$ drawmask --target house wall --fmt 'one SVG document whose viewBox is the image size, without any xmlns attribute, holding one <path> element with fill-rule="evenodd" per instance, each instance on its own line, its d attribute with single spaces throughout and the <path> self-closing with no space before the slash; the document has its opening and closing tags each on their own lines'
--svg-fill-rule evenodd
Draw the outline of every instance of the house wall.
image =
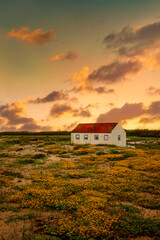
<svg viewBox="0 0 160 240">
<path fill-rule="evenodd" d="M 91 133 L 91 142 L 89 143 L 94 144 L 112 144 L 111 141 L 111 134 L 109 133 Z M 94 137 L 94 135 L 97 135 L 95 134 L 99 135 L 99 140 L 95 140 Z M 108 135 L 108 140 L 104 140 L 104 135 Z"/>
<path fill-rule="evenodd" d="M 90 144 L 90 133 L 71 133 L 71 141 L 72 143 L 81 144 Z M 79 134 L 80 135 L 80 139 L 76 139 L 75 135 L 76 137 L 76 134 Z M 84 135 L 88 134 L 86 135 L 88 135 L 88 140 L 86 140 L 84 139 Z"/>
<path fill-rule="evenodd" d="M 108 133 L 71 133 L 71 141 L 72 143 L 81 144 L 112 144 L 111 141 L 111 134 Z M 99 140 L 94 140 L 94 135 L 95 135 L 98 134 L 99 136 Z M 79 134 L 80 135 L 80 139 L 76 140 L 78 139 L 75 138 L 76 134 Z M 108 135 L 109 140 L 108 138 L 108 140 L 104 140 L 104 135 Z M 85 140 L 84 137 L 85 134 L 89 135 L 88 136 L 88 140 Z"/>
<path fill-rule="evenodd" d="M 111 140 L 112 144 L 119 146 L 125 147 L 126 145 L 126 133 L 124 129 L 122 127 L 120 123 L 119 122 L 113 130 L 112 129 Z M 121 139 L 119 141 L 118 139 L 118 135 L 120 135 Z"/>
<path fill-rule="evenodd" d="M 113 128 L 112 133 L 75 133 L 71 133 L 71 141 L 72 143 L 81 144 L 113 144 L 119 146 L 126 146 L 126 133 L 124 129 L 122 127 L 120 123 L 118 123 L 114 129 Z M 95 134 L 99 135 L 99 140 L 95 140 L 94 137 Z M 77 139 L 75 138 L 76 134 L 78 134 L 80 135 L 80 139 Z M 85 134 L 89 135 L 88 136 L 88 140 L 85 140 L 84 137 Z M 108 135 L 108 140 L 106 140 L 104 139 L 104 135 Z M 120 140 L 118 140 L 118 135 L 120 135 Z"/>
</svg>

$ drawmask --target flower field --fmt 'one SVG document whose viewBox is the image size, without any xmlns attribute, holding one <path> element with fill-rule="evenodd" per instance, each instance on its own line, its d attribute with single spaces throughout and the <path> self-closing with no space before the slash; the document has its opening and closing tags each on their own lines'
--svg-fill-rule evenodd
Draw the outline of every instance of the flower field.
<svg viewBox="0 0 160 240">
<path fill-rule="evenodd" d="M 0 160 L 1 164 L 0 177 L 1 186 L 0 191 L 0 225 L 1 239 L 4 240 L 14 239 L 19 240 L 23 239 L 30 240 L 58 240 L 62 239 L 71 240 L 92 240 L 96 239 L 103 240 L 141 239 L 156 240 L 160 239 L 160 152 L 159 148 L 145 149 L 122 148 L 114 146 L 107 146 L 75 145 L 71 144 L 69 136 L 64 139 L 64 136 L 39 136 L 35 139 L 28 136 L 2 136 L 0 138 Z"/>
</svg>

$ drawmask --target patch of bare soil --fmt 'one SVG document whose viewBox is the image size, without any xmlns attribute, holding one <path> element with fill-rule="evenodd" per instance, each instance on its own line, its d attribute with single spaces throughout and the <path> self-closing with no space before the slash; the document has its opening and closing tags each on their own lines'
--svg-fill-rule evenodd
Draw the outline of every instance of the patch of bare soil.
<svg viewBox="0 0 160 240">
<path fill-rule="evenodd" d="M 93 180 L 89 177 L 87 178 L 75 178 L 67 179 L 67 181 L 80 182 L 84 182 Z"/>
<path fill-rule="evenodd" d="M 14 155 L 15 154 L 21 155 L 30 154 L 34 154 L 32 155 L 39 153 L 40 153 L 40 151 L 34 148 L 29 145 L 25 145 L 22 149 L 22 150 L 17 152 L 16 150 L 13 150 Z"/>
<path fill-rule="evenodd" d="M 117 202 L 118 204 L 129 205 L 133 206 L 139 209 L 140 211 L 140 213 L 139 214 L 145 218 L 158 219 L 160 219 L 160 210 L 158 209 L 147 209 L 140 206 L 135 205 L 129 202 Z"/>
<path fill-rule="evenodd" d="M 55 211 L 50 212 L 38 211 L 34 211 L 33 216 L 33 218 L 27 220 L 23 220 L 17 219 L 8 223 L 5 221 L 9 218 L 13 217 L 26 215 L 30 213 L 28 209 L 24 210 L 23 209 L 20 213 L 16 213 L 16 214 L 10 211 L 1 213 L 0 226 L 0 234 L 1 232 L 0 238 L 2 240 L 22 240 L 24 236 L 25 238 L 25 233 L 28 235 L 33 237 L 35 235 L 43 233 L 45 228 L 45 225 L 52 222 L 57 221 L 57 219 L 63 216 L 63 213 L 60 212 L 55 210 Z"/>
<path fill-rule="evenodd" d="M 63 145 L 64 147 L 65 148 L 72 151 L 74 147 L 75 146 L 67 145 Z"/>
<path fill-rule="evenodd" d="M 160 219 L 160 210 L 156 209 L 147 209 L 140 207 L 138 208 L 141 210 L 141 214 L 144 218 L 159 219 Z"/>
<path fill-rule="evenodd" d="M 153 198 L 154 195 L 155 197 L 155 194 L 153 194 L 146 192 L 142 192 L 138 194 L 140 195 L 147 198 Z"/>
<path fill-rule="evenodd" d="M 18 186 L 22 186 L 27 184 L 31 184 L 32 182 L 32 180 L 28 179 L 26 179 L 22 178 L 24 179 L 15 178 L 11 181 L 15 184 L 14 185 Z"/>
<path fill-rule="evenodd" d="M 50 163 L 55 163 L 60 161 L 60 158 L 55 155 L 50 155 L 48 158 L 47 164 Z"/>
<path fill-rule="evenodd" d="M 8 223 L 6 222 L 8 218 L 14 217 L 17 216 L 21 216 L 26 215 L 30 212 L 27 210 L 23 210 L 19 213 L 14 213 L 10 211 L 5 212 L 1 213 L 0 222 L 0 226 L 1 240 L 21 240 L 23 235 L 24 230 L 30 228 L 31 228 L 31 222 L 29 219 L 24 221 L 19 219 L 12 221 Z"/>
<path fill-rule="evenodd" d="M 107 163 L 99 165 L 100 170 L 101 169 L 105 169 L 109 171 L 110 169 L 110 165 L 108 161 Z"/>
</svg>

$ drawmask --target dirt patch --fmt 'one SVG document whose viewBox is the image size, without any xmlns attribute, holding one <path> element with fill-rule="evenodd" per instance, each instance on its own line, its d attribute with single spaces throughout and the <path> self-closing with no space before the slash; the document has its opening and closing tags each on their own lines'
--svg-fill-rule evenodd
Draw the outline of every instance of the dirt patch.
<svg viewBox="0 0 160 240">
<path fill-rule="evenodd" d="M 141 209 L 141 214 L 144 218 L 159 219 L 160 219 L 160 210 L 156 209 L 147 209 L 139 207 L 140 211 Z"/>
<path fill-rule="evenodd" d="M 77 178 L 67 179 L 67 181 L 80 182 L 84 182 L 93 180 L 89 177 L 87 178 Z"/>
<path fill-rule="evenodd" d="M 110 165 L 108 161 L 107 163 L 99 165 L 100 170 L 101 169 L 105 169 L 109 171 L 110 169 Z"/>
<path fill-rule="evenodd" d="M 29 210 L 24 210 L 19 213 L 16 213 L 16 214 L 10 211 L 5 212 L 1 213 L 0 224 L 0 226 L 1 240 L 21 240 L 23 235 L 24 230 L 28 228 L 31 228 L 31 221 L 29 220 L 22 220 L 18 219 L 7 223 L 7 220 L 12 217 L 19 216 L 27 215 L 29 212 Z"/>
<path fill-rule="evenodd" d="M 32 180 L 28 179 L 26 179 L 22 178 L 24 179 L 14 178 L 15 179 L 11 181 L 13 182 L 15 186 L 22 186 L 27 184 L 31 184 L 32 182 Z"/>
<path fill-rule="evenodd" d="M 145 218 L 158 219 L 160 218 L 160 210 L 158 209 L 147 209 L 140 206 L 135 205 L 129 202 L 117 202 L 117 204 L 130 205 L 135 207 L 139 209 L 140 211 L 140 213 L 139 214 Z"/>
</svg>

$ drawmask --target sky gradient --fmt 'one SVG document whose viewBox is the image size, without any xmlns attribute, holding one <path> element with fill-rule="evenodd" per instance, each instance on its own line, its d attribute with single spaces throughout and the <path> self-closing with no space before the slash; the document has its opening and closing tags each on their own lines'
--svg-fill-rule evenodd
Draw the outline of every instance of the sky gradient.
<svg viewBox="0 0 160 240">
<path fill-rule="evenodd" d="M 114 122 L 119 121 L 125 129 L 143 128 L 154 129 L 160 129 L 160 4 L 159 0 L 120 0 L 85 0 L 80 1 L 76 0 L 19 0 L 15 1 L 7 0 L 0 3 L 0 131 L 36 131 L 59 130 L 72 130 L 78 123 L 101 122 Z"/>
</svg>

